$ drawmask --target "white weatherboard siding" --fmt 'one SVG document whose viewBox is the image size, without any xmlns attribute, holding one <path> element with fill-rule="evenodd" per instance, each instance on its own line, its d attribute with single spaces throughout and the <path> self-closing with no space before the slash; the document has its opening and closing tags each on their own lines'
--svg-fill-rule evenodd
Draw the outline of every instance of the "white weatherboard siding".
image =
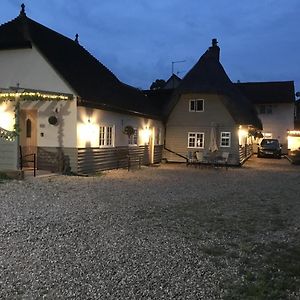
<svg viewBox="0 0 300 300">
<path fill-rule="evenodd" d="M 166 127 L 166 148 L 186 157 L 188 151 L 194 151 L 198 150 L 206 152 L 208 151 L 212 124 L 217 124 L 217 143 L 220 154 L 222 151 L 231 152 L 231 163 L 239 163 L 239 156 L 238 147 L 239 143 L 238 136 L 238 127 L 230 114 L 222 102 L 222 96 L 209 94 L 184 94 L 180 99 L 170 115 Z M 199 132 L 204 133 L 204 149 L 196 148 L 188 148 L 188 132 Z M 192 99 L 204 99 L 204 112 L 189 112 L 189 101 Z M 220 132 L 231 132 L 231 140 L 230 147 L 220 147 Z M 164 156 L 170 161 L 186 161 L 182 158 L 169 152 L 165 151 Z"/>
<path fill-rule="evenodd" d="M 77 130 L 78 133 L 77 138 L 77 148 L 94 147 L 99 147 L 99 126 L 114 126 L 114 131 L 115 141 L 114 146 L 128 146 L 128 136 L 123 133 L 124 127 L 128 125 L 138 129 L 139 134 L 138 139 L 138 145 L 145 145 L 147 138 L 145 138 L 145 129 L 149 129 L 152 132 L 153 127 L 157 128 L 161 128 L 163 134 L 163 125 L 161 121 L 141 117 L 132 115 L 127 115 L 114 112 L 110 111 L 106 111 L 98 109 L 94 109 L 82 107 L 78 107 L 78 111 Z M 163 141 L 163 136 L 161 140 Z"/>
<path fill-rule="evenodd" d="M 6 141 L 2 139 L 0 139 L 0 171 L 7 170 L 17 170 L 17 162 L 18 164 L 17 157 L 18 153 L 17 152 L 17 143 L 16 141 L 12 142 Z"/>
<path fill-rule="evenodd" d="M 17 142 L 6 141 L 0 138 L 0 170 L 17 170 Z M 0 127 L 7 130 L 12 131 L 14 128 L 15 121 L 14 116 L 14 109 L 13 102 L 8 101 L 6 102 L 0 102 Z"/>
</svg>

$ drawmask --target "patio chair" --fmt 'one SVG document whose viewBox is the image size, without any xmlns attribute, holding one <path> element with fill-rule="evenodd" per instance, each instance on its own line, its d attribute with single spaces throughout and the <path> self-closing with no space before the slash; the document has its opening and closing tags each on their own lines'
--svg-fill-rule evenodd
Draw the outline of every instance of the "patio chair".
<svg viewBox="0 0 300 300">
<path fill-rule="evenodd" d="M 195 153 L 191 151 L 190 150 L 187 154 L 187 166 L 193 164 L 194 164 L 198 161 L 197 160 L 195 156 Z"/>
<path fill-rule="evenodd" d="M 203 152 L 198 151 L 195 153 L 196 155 L 197 164 L 200 166 L 207 165 L 208 163 L 208 161 L 205 157 Z"/>
<path fill-rule="evenodd" d="M 221 157 L 218 158 L 216 162 L 218 166 L 225 166 L 226 168 L 226 170 L 228 170 L 228 166 L 229 152 L 222 152 L 222 153 Z"/>
</svg>

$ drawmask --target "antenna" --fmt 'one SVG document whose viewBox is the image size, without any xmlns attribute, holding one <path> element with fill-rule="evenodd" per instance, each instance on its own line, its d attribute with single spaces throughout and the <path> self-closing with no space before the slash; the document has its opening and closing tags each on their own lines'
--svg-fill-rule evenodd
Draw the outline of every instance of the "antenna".
<svg viewBox="0 0 300 300">
<path fill-rule="evenodd" d="M 172 61 L 172 76 L 174 73 L 174 64 L 181 63 L 183 63 L 187 61 L 185 60 L 179 60 L 177 61 Z"/>
</svg>

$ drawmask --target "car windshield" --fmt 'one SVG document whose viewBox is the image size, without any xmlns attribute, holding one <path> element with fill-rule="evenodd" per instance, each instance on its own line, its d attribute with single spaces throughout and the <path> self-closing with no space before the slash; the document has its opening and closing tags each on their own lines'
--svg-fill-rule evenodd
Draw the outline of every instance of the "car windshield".
<svg viewBox="0 0 300 300">
<path fill-rule="evenodd" d="M 279 144 L 278 140 L 274 139 L 264 139 L 263 141 L 262 139 L 261 146 L 271 146 L 278 147 L 279 145 Z"/>
</svg>

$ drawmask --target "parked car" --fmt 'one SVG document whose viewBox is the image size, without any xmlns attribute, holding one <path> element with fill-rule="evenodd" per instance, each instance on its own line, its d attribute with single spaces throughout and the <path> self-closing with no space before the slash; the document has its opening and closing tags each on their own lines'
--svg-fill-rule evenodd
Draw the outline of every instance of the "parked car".
<svg viewBox="0 0 300 300">
<path fill-rule="evenodd" d="M 281 158 L 281 148 L 282 146 L 277 139 L 263 139 L 259 145 L 258 143 L 257 157 L 268 157 Z"/>
</svg>

